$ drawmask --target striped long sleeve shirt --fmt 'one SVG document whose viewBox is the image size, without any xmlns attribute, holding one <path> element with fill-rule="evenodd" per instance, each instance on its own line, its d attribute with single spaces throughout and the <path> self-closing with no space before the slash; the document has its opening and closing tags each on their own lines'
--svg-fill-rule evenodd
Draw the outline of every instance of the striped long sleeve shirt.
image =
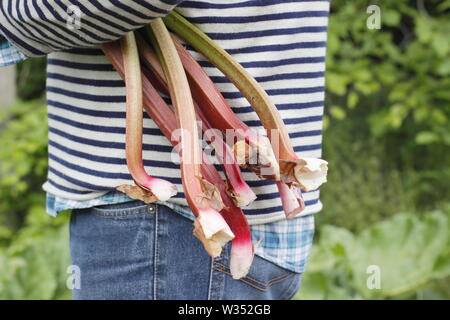
<svg viewBox="0 0 450 320">
<path fill-rule="evenodd" d="M 32 1 L 9 0 L 2 2 L 0 9 L 0 32 L 26 57 L 48 55 L 47 90 L 49 137 L 49 166 L 48 179 L 44 186 L 53 204 L 59 204 L 53 211 L 107 202 L 118 197 L 111 192 L 120 184 L 133 184 L 125 160 L 125 85 L 97 45 L 118 39 L 129 31 L 141 28 L 154 18 L 163 16 L 178 6 L 177 10 L 216 41 L 250 72 L 268 93 L 279 110 L 285 122 L 295 150 L 300 156 L 321 157 L 326 36 L 329 2 L 320 0 L 224 0 L 220 1 L 206 0 L 178 1 L 174 0 L 54 0 Z M 251 172 L 244 171 L 244 176 L 259 198 L 244 211 L 254 233 L 264 238 L 258 254 L 289 269 L 301 272 L 312 240 L 313 214 L 321 210 L 318 189 L 304 194 L 307 206 L 302 217 L 286 222 L 275 183 L 261 180 Z M 182 190 L 179 165 L 172 161 L 172 147 L 153 121 L 147 115 L 144 120 L 143 157 L 147 171 L 158 177 L 166 179 L 178 185 L 179 194 L 170 200 L 170 205 L 182 208 L 187 205 Z M 187 47 L 215 83 L 239 118 L 252 128 L 261 132 L 262 126 L 256 114 L 241 93 L 214 67 L 193 49 Z"/>
</svg>

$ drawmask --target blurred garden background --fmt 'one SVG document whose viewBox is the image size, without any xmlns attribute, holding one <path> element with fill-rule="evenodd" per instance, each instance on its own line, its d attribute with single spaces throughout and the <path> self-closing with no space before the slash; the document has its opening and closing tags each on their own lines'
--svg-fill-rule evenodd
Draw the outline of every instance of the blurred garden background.
<svg viewBox="0 0 450 320">
<path fill-rule="evenodd" d="M 327 91 L 324 133 L 324 158 L 329 161 L 329 181 L 322 189 L 323 211 L 316 216 L 317 231 L 311 259 L 303 279 L 302 290 L 294 299 L 450 299 L 450 0 L 408 0 L 402 1 L 332 0 L 328 43 L 326 87 Z M 25 61 L 16 67 L 17 98 L 11 107 L 0 107 L 0 299 L 71 299 L 71 294 L 66 285 L 68 261 L 68 212 L 53 220 L 45 214 L 45 196 L 41 188 L 45 179 L 47 160 L 47 133 L 44 89 L 46 60 L 42 58 Z M 366 23 L 371 14 L 366 12 L 368 5 L 377 4 L 381 10 L 381 29 L 369 29 Z M 373 265 L 381 274 L 380 288 L 370 289 L 366 282 L 373 272 Z M 0 78 L 5 75 L 6 69 L 0 69 Z"/>
</svg>

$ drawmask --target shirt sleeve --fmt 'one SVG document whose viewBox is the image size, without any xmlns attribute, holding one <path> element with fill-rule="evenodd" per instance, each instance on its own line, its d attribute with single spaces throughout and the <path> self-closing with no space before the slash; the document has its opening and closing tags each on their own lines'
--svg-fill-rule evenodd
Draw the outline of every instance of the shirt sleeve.
<svg viewBox="0 0 450 320">
<path fill-rule="evenodd" d="M 15 64 L 23 60 L 25 60 L 25 56 L 20 52 L 3 37 L 0 34 L 0 67 Z"/>
<path fill-rule="evenodd" d="M 139 28 L 145 25 L 155 18 L 164 16 L 176 7 L 182 0 L 46 0 L 33 1 L 25 0 L 0 0 L 0 33 L 19 50 L 21 54 L 30 57 L 42 56 L 55 51 L 65 50 L 77 47 L 89 47 L 119 39 L 128 32 Z"/>
</svg>

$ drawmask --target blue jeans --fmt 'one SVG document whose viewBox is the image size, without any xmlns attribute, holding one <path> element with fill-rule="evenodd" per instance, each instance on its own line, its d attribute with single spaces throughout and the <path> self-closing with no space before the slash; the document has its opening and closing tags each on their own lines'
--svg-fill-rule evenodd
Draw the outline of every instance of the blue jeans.
<svg viewBox="0 0 450 320">
<path fill-rule="evenodd" d="M 205 252 L 200 242 L 192 234 L 193 227 L 191 221 L 163 205 L 151 204 L 147 205 L 139 201 L 125 203 L 72 211 L 70 228 L 71 264 L 79 267 L 81 284 L 79 289 L 73 289 L 73 299 L 183 299 L 187 300 L 278 299 L 291 299 L 300 288 L 301 274 L 289 271 L 257 256 L 247 277 L 240 280 L 233 280 L 229 272 L 230 245 L 227 245 L 219 258 L 211 259 Z"/>
</svg>

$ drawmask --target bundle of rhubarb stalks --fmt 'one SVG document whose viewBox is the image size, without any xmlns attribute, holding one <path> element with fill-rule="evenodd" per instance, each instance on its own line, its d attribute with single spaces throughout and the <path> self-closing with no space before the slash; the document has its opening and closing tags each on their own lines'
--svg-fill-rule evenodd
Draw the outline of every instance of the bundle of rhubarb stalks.
<svg viewBox="0 0 450 320">
<path fill-rule="evenodd" d="M 249 73 L 224 50 L 200 30 L 175 11 L 164 18 L 154 20 L 143 30 L 128 33 L 118 41 L 102 45 L 102 49 L 126 84 L 126 151 L 127 165 L 136 185 L 122 185 L 117 188 L 131 197 L 146 202 L 166 201 L 177 193 L 177 187 L 167 181 L 152 177 L 145 172 L 142 158 L 143 110 L 145 110 L 176 149 L 180 157 L 181 176 L 185 197 L 196 219 L 194 223 L 194 234 L 203 244 L 207 252 L 213 257 L 218 257 L 227 242 L 232 240 L 230 268 L 233 277 L 238 279 L 246 275 L 252 263 L 255 248 L 252 243 L 250 230 L 242 209 L 256 199 L 256 195 L 243 178 L 240 168 L 246 168 L 262 178 L 276 181 L 286 218 L 293 218 L 305 208 L 301 192 L 315 190 L 326 181 L 327 162 L 320 159 L 297 157 L 291 144 L 288 133 L 277 109 L 267 94 Z M 243 94 L 258 115 L 267 135 L 257 133 L 246 125 L 236 116 L 227 102 L 206 73 L 180 42 L 180 37 L 220 70 Z M 226 176 L 225 182 L 214 165 L 202 150 L 199 141 L 200 131 L 214 150 Z M 170 107 L 161 96 L 169 96 L 171 101 Z"/>
</svg>

